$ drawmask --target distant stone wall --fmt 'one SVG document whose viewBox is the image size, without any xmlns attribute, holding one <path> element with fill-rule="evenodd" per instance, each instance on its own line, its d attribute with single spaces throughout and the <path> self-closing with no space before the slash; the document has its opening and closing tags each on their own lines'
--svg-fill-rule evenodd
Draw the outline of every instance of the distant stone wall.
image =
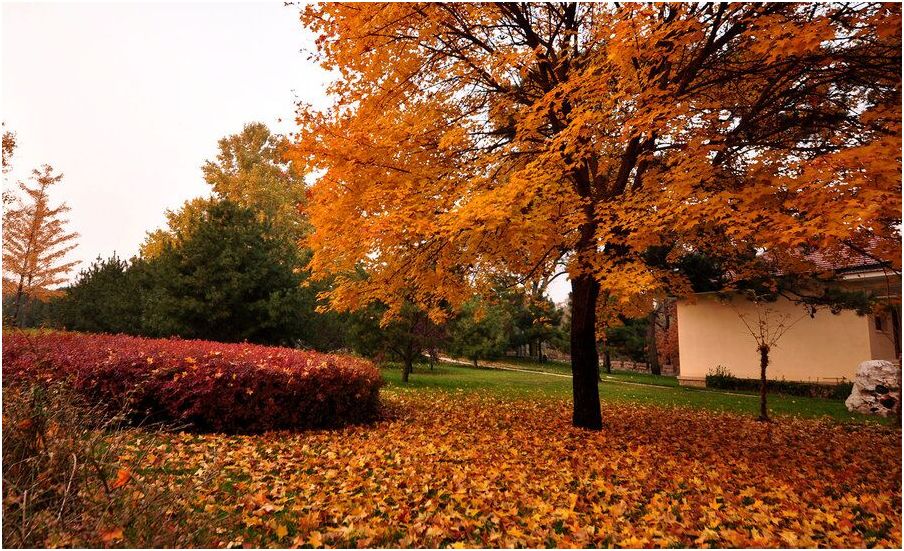
<svg viewBox="0 0 904 551">
<path fill-rule="evenodd" d="M 677 363 L 677 356 L 676 359 L 676 364 L 666 364 L 662 365 L 661 370 L 661 374 L 664 375 L 676 376 L 680 374 L 679 366 Z"/>
<path fill-rule="evenodd" d="M 570 362 L 570 355 L 566 353 L 551 347 L 548 343 L 542 343 L 541 347 L 543 356 L 548 360 Z M 531 354 L 528 345 L 524 345 L 507 351 L 504 356 L 508 357 L 526 359 L 532 359 L 536 360 L 536 356 Z"/>
</svg>

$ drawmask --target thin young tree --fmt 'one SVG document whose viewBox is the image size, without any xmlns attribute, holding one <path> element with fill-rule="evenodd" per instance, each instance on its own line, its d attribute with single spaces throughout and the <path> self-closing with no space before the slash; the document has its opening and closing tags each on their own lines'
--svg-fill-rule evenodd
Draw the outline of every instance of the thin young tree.
<svg viewBox="0 0 904 551">
<path fill-rule="evenodd" d="M 806 316 L 805 314 L 795 319 L 790 312 L 782 312 L 769 306 L 769 304 L 755 297 L 752 302 L 755 306 L 756 319 L 749 313 L 744 313 L 737 309 L 735 311 L 756 343 L 756 350 L 759 356 L 760 374 L 760 412 L 758 420 L 763 421 L 769 421 L 767 402 L 768 383 L 767 376 L 767 371 L 770 361 L 770 353 L 775 348 L 779 341 L 795 324 Z"/>
<path fill-rule="evenodd" d="M 50 205 L 49 188 L 62 180 L 63 174 L 54 175 L 52 166 L 44 165 L 41 170 L 34 170 L 32 175 L 33 185 L 19 181 L 19 187 L 25 197 L 17 197 L 9 208 L 5 209 L 3 215 L 3 281 L 4 293 L 14 293 L 13 311 L 10 319 L 14 325 L 20 325 L 24 317 L 27 301 L 34 299 L 41 299 L 54 294 L 54 287 L 66 281 L 66 276 L 79 262 L 66 260 L 66 255 L 76 247 L 77 233 L 66 231 L 67 220 L 63 216 L 71 209 L 64 203 L 54 206 Z"/>
</svg>

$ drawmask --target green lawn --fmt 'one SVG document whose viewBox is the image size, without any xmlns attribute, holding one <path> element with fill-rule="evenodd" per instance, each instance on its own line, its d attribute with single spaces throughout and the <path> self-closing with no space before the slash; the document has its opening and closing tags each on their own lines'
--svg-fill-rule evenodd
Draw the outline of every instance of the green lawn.
<svg viewBox="0 0 904 551">
<path fill-rule="evenodd" d="M 534 371 L 539 371 L 550 373 L 571 375 L 571 367 L 569 363 L 560 361 L 548 361 L 541 363 L 531 359 L 507 357 L 490 363 L 516 367 Z M 602 373 L 604 380 L 617 380 L 662 386 L 677 387 L 678 383 L 677 378 L 673 376 L 662 376 L 626 371 L 613 370 L 611 374 Z"/>
<path fill-rule="evenodd" d="M 679 387 L 677 377 L 673 376 L 654 375 L 646 373 L 640 373 L 634 372 L 613 370 L 611 374 L 605 373 L 601 374 L 603 381 L 614 381 L 631 382 L 650 385 L 669 387 Z"/>
<path fill-rule="evenodd" d="M 551 360 L 541 363 L 535 360 L 527 358 L 506 357 L 496 361 L 495 363 L 510 365 L 532 370 L 556 373 L 571 374 L 571 369 L 570 363 L 561 361 Z"/>
<path fill-rule="evenodd" d="M 469 367 L 441 362 L 431 371 L 425 366 L 417 366 L 408 383 L 401 383 L 401 371 L 396 365 L 381 369 L 389 389 L 409 391 L 482 392 L 514 398 L 571 399 L 571 379 L 544 374 Z M 757 416 L 759 404 L 757 394 L 728 393 L 712 390 L 678 387 L 676 378 L 624 372 L 605 375 L 600 390 L 602 400 L 610 402 L 629 402 L 662 406 L 695 408 Z M 774 416 L 791 415 L 813 418 L 826 417 L 845 422 L 888 422 L 884 419 L 849 413 L 842 401 L 777 395 L 769 395 L 769 409 Z"/>
</svg>

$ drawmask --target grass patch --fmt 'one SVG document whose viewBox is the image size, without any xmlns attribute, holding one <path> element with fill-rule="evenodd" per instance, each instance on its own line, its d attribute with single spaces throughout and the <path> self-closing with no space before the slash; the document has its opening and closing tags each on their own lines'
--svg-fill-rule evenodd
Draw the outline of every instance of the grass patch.
<svg viewBox="0 0 904 551">
<path fill-rule="evenodd" d="M 679 384 L 676 376 L 657 375 L 625 371 L 613 370 L 611 374 L 603 372 L 601 375 L 604 381 L 614 381 L 631 382 L 639 384 L 643 384 L 677 388 Z"/>
<path fill-rule="evenodd" d="M 513 367 L 534 371 L 564 375 L 571 375 L 571 363 L 559 361 L 549 361 L 541 363 L 531 359 L 508 357 L 502 359 L 490 362 L 480 362 L 489 365 Z M 630 371 L 615 370 L 610 373 L 601 373 L 603 379 L 661 386 L 678 387 L 677 377 L 665 375 L 655 375 L 647 373 L 641 373 Z"/>
<path fill-rule="evenodd" d="M 497 396 L 517 398 L 522 397 L 545 397 L 562 398 L 571 394 L 571 379 L 548 376 L 550 375 L 499 370 L 488 368 L 476 368 L 447 363 L 439 363 L 431 370 L 425 365 L 416 365 L 408 383 L 401 383 L 401 366 L 391 363 L 380 371 L 390 387 L 410 391 L 487 392 Z"/>
<path fill-rule="evenodd" d="M 554 360 L 549 360 L 541 363 L 529 358 L 506 357 L 493 362 L 495 363 L 509 365 L 532 370 L 565 374 L 571 374 L 571 367 L 569 362 Z"/>
<path fill-rule="evenodd" d="M 528 397 L 570 399 L 572 391 L 571 379 L 543 374 L 472 367 L 440 362 L 432 371 L 426 366 L 416 366 L 408 383 L 401 383 L 401 368 L 392 364 L 380 370 L 390 388 L 408 391 L 435 391 L 468 393 L 479 392 L 505 398 L 523 398 Z M 676 378 L 635 373 L 615 372 L 611 375 L 605 375 L 600 385 L 601 400 L 605 401 L 671 407 L 680 407 L 757 416 L 759 404 L 755 393 L 729 393 L 705 389 L 694 389 L 678 386 Z M 769 395 L 769 410 L 772 415 L 811 418 L 827 417 L 840 422 L 867 422 L 888 424 L 891 420 L 848 412 L 842 401 L 779 395 Z"/>
</svg>

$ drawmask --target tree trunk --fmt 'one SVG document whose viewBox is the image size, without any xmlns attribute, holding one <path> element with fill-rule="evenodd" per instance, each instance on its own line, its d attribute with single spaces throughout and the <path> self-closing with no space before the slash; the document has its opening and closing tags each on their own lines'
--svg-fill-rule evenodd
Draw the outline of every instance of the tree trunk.
<svg viewBox="0 0 904 551">
<path fill-rule="evenodd" d="M 20 315 L 20 319 L 17 326 L 21 328 L 30 326 L 30 321 L 28 317 L 32 303 L 33 302 L 30 296 L 26 294 L 22 298 L 22 303 Z"/>
<path fill-rule="evenodd" d="M 21 327 L 20 313 L 22 300 L 24 295 L 26 274 L 24 271 L 20 275 L 17 288 L 13 318 L 13 326 Z M 31 227 L 28 243 L 25 250 L 25 262 L 24 269 L 34 269 L 31 263 L 27 260 L 30 256 L 32 248 L 36 239 L 37 228 L 36 221 L 33 221 Z M 28 275 L 29 288 L 34 274 Z"/>
<path fill-rule="evenodd" d="M 14 303 L 14 309 L 12 317 L 12 325 L 15 327 L 20 327 L 21 325 L 19 318 L 20 316 L 21 304 L 24 293 L 24 275 L 25 274 L 21 275 L 17 286 L 15 302 Z"/>
<path fill-rule="evenodd" d="M 767 408 L 767 369 L 769 361 L 769 356 L 770 348 L 766 345 L 762 345 L 759 347 L 760 357 L 761 381 L 760 388 L 760 412 L 759 421 L 767 421 L 769 420 Z"/>
<path fill-rule="evenodd" d="M 599 294 L 599 283 L 591 276 L 585 274 L 575 277 L 572 282 L 571 362 L 573 378 L 573 426 L 595 430 L 602 428 L 598 383 L 599 360 L 596 337 L 596 305 Z"/>
<path fill-rule="evenodd" d="M 541 363 L 545 362 L 545 358 L 543 352 L 543 340 L 538 338 L 537 343 L 537 357 L 538 363 Z"/>
<path fill-rule="evenodd" d="M 610 346 L 607 342 L 604 346 L 604 363 L 605 371 L 608 375 L 612 373 L 611 354 Z"/>
<path fill-rule="evenodd" d="M 901 346 L 901 322 L 899 308 L 895 305 L 891 303 L 888 307 L 888 311 L 891 319 L 892 333 L 895 354 L 897 358 L 901 358 L 902 353 Z"/>
<path fill-rule="evenodd" d="M 405 357 L 403 365 L 402 382 L 407 383 L 409 380 L 409 376 L 413 369 L 412 361 L 410 357 Z"/>
<path fill-rule="evenodd" d="M 18 289 L 16 295 L 13 314 L 11 318 L 12 324 L 15 327 L 20 327 L 21 325 L 19 318 L 20 317 L 20 313 L 22 297 L 22 291 Z"/>
<path fill-rule="evenodd" d="M 888 310 L 890 314 L 892 330 L 892 336 L 896 358 L 898 358 L 900 367 L 902 354 L 901 345 L 901 322 L 899 308 L 893 303 L 888 305 Z M 901 426 L 902 410 L 902 405 L 900 397 L 895 407 L 895 414 L 894 416 L 895 424 Z M 902 389 L 902 372 L 899 368 L 898 373 L 898 388 Z"/>
<path fill-rule="evenodd" d="M 661 367 L 659 362 L 656 338 L 656 319 L 659 308 L 658 307 L 652 311 L 649 316 L 647 332 L 647 358 L 650 371 L 653 375 L 661 375 Z"/>
</svg>

